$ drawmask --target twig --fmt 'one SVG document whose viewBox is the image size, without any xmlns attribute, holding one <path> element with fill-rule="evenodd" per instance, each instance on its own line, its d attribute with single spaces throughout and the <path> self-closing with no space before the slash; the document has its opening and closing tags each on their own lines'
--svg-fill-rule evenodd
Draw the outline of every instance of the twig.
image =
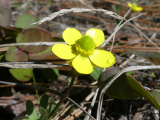
<svg viewBox="0 0 160 120">
<path fill-rule="evenodd" d="M 95 91 L 95 94 L 92 100 L 92 102 L 88 111 L 88 112 L 90 115 L 92 111 L 91 111 L 94 106 L 96 100 L 99 90 L 99 89 L 98 87 Z M 85 120 L 89 120 L 89 118 L 90 118 L 87 114 L 84 119 Z"/>
<path fill-rule="evenodd" d="M 58 43 L 67 44 L 64 42 L 30 42 L 26 43 L 16 43 L 6 44 L 2 44 L 1 43 L 0 48 L 3 47 L 19 46 L 31 46 L 29 45 L 36 46 L 52 46 Z"/>
<path fill-rule="evenodd" d="M 83 113 L 84 112 L 79 109 L 77 109 L 72 112 L 74 113 L 72 113 L 62 120 L 74 120 L 79 116 L 81 116 L 79 115 Z M 86 107 L 82 108 L 85 109 L 86 109 Z"/>
<path fill-rule="evenodd" d="M 69 104 L 69 100 L 63 107 L 59 113 L 55 116 L 54 117 L 52 120 L 57 120 L 57 117 L 59 119 L 62 115 L 63 114 L 67 112 L 67 110 L 73 105 L 69 105 L 68 108 L 67 105 Z M 67 107 L 67 108 L 66 108 L 66 107 Z"/>
<path fill-rule="evenodd" d="M 104 43 L 100 46 L 103 47 L 107 44 L 108 44 L 108 43 L 119 29 L 123 27 L 126 23 L 128 23 L 132 24 L 128 21 L 130 21 L 137 18 L 138 17 L 142 16 L 142 15 L 146 13 L 142 13 L 142 14 L 136 16 L 128 20 L 124 19 L 125 21 L 127 21 L 122 24 L 116 29 L 115 30 L 109 37 L 108 39 L 104 41 Z"/>
<path fill-rule="evenodd" d="M 51 63 L 49 63 L 43 64 L 45 63 L 41 64 L 34 64 L 34 62 L 1 62 L 0 65 L 0 67 L 15 68 L 22 69 L 37 68 L 55 68 L 59 67 L 68 66 L 67 64 L 59 65 L 55 65 Z"/>
<path fill-rule="evenodd" d="M 54 84 L 48 83 L 50 84 L 42 83 L 22 83 L 22 85 L 32 85 L 45 86 L 63 86 L 68 87 L 69 85 L 56 84 L 52 83 Z M 98 86 L 94 85 L 95 86 L 91 85 L 87 86 L 89 85 L 73 85 L 73 87 L 78 88 L 98 88 Z M 5 87 L 12 87 L 16 85 L 0 85 L 0 88 Z"/>
<path fill-rule="evenodd" d="M 89 116 L 90 116 L 90 118 L 94 119 L 92 120 L 97 120 L 86 111 L 78 104 L 74 101 L 68 97 L 66 98 L 73 103 L 78 107 L 80 108 L 78 109 L 80 109 L 86 114 Z"/>
<path fill-rule="evenodd" d="M 135 57 L 135 54 L 133 54 L 128 58 L 130 59 L 125 60 L 119 67 L 121 68 L 126 65 L 129 61 Z"/>
<path fill-rule="evenodd" d="M 140 31 L 142 30 L 140 30 L 135 26 L 128 21 L 130 21 L 146 13 L 143 13 L 139 15 L 132 18 L 128 20 L 124 19 L 126 22 L 125 22 L 120 26 L 118 27 L 120 28 L 118 28 L 112 33 L 108 39 L 104 41 L 104 43 L 100 46 L 103 47 L 107 44 L 108 44 L 108 43 L 117 31 L 124 26 L 124 24 L 128 23 L 127 22 L 133 27 L 142 35 L 150 42 L 157 48 L 160 50 L 160 47 L 159 47 L 151 40 L 142 32 Z"/>
<path fill-rule="evenodd" d="M 127 12 L 123 18 L 116 27 L 115 30 L 118 29 L 121 24 L 128 15 L 130 13 L 131 9 L 131 7 Z M 115 40 L 115 34 L 117 33 L 114 33 L 112 44 L 110 50 L 111 53 Z"/>
<path fill-rule="evenodd" d="M 100 120 L 101 110 L 103 101 L 103 97 L 106 91 L 117 78 L 124 73 L 129 71 L 142 70 L 155 69 L 159 69 L 160 68 L 160 64 L 159 66 L 155 66 L 153 65 L 151 66 L 131 66 L 123 69 L 114 76 L 107 84 L 102 90 L 100 96 L 98 105 L 97 116 L 97 120 Z"/>
</svg>

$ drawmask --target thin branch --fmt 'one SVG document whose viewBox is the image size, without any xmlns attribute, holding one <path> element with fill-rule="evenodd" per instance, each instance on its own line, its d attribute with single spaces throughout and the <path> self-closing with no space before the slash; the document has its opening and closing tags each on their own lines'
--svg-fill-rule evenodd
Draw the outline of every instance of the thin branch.
<svg viewBox="0 0 160 120">
<path fill-rule="evenodd" d="M 31 46 L 29 45 L 36 46 L 52 46 L 58 43 L 67 44 L 64 42 L 31 42 L 27 43 L 16 43 L 6 44 L 2 44 L 1 43 L 0 48 L 3 47 L 19 46 Z"/>
<path fill-rule="evenodd" d="M 0 67 L 14 68 L 21 69 L 38 68 L 55 68 L 59 67 L 68 66 L 67 64 L 59 65 L 55 65 L 51 63 L 42 64 L 38 64 L 31 62 L 1 62 L 0 65 Z"/>
<path fill-rule="evenodd" d="M 95 89 L 95 94 L 92 100 L 92 102 L 88 111 L 88 112 L 90 115 L 92 111 L 92 107 L 93 108 L 98 94 L 99 90 L 99 88 Z M 87 114 L 84 119 L 85 120 L 89 120 L 90 118 Z"/>
<path fill-rule="evenodd" d="M 117 27 L 114 32 L 110 35 L 108 39 L 104 41 L 104 43 L 100 46 L 103 47 L 107 44 L 108 44 L 108 43 L 112 38 L 115 34 L 117 32 L 118 32 L 119 29 L 123 27 L 126 23 L 130 23 L 131 25 L 130 21 L 137 18 L 138 17 L 142 16 L 142 15 L 146 13 L 142 13 L 142 14 L 136 16 L 128 20 L 124 19 L 126 22 L 125 22 L 119 26 L 118 25 L 118 29 Z"/>
<path fill-rule="evenodd" d="M 127 20 L 123 18 L 123 20 L 127 21 L 122 24 L 116 29 L 115 30 L 110 36 L 107 40 L 105 40 L 103 44 L 100 46 L 103 47 L 107 44 L 108 44 L 108 43 L 119 29 L 123 27 L 126 23 L 128 23 L 133 27 L 142 35 L 150 42 L 157 48 L 160 49 L 160 47 L 159 47 L 151 40 L 140 30 L 134 25 L 133 24 L 128 21 L 130 21 L 136 18 L 141 16 L 142 15 L 147 13 L 144 13 L 140 14 L 128 20 Z"/>
<path fill-rule="evenodd" d="M 46 84 L 48 83 L 23 83 L 23 85 L 32 85 L 45 86 L 62 86 L 66 87 L 70 86 L 66 84 L 66 85 L 59 84 L 51 83 Z M 98 86 L 96 85 L 73 85 L 73 87 L 78 88 L 98 88 Z M 5 87 L 12 87 L 15 85 L 0 85 L 0 88 Z"/>
<path fill-rule="evenodd" d="M 127 12 L 123 18 L 116 27 L 115 30 L 118 29 L 121 24 L 128 15 L 130 13 L 131 9 L 131 7 Z M 115 39 L 115 37 L 116 33 L 114 33 L 113 40 L 111 45 L 110 52 L 112 52 L 112 49 L 114 45 Z"/>
</svg>

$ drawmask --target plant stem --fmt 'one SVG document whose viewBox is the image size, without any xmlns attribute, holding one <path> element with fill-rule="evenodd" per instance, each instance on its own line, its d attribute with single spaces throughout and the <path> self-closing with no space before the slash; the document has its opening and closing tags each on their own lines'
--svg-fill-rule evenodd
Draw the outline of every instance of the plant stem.
<svg viewBox="0 0 160 120">
<path fill-rule="evenodd" d="M 37 96 L 38 101 L 38 105 L 40 102 L 40 98 L 38 90 L 36 88 L 35 92 Z M 34 71 L 33 73 L 33 83 L 36 84 L 36 79 L 34 75 Z"/>
<path fill-rule="evenodd" d="M 71 90 L 73 86 L 74 81 L 75 81 L 76 76 L 76 72 L 74 69 L 72 79 L 68 89 L 67 90 L 65 94 L 60 100 L 57 104 L 56 106 L 51 112 L 48 117 L 50 119 L 53 117 L 56 111 L 57 109 L 58 111 L 59 106 L 64 102 Z"/>
</svg>

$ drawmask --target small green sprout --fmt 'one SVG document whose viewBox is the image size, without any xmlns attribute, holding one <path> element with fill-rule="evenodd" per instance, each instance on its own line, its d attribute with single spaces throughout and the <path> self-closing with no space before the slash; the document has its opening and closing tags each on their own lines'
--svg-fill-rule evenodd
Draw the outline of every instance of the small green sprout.
<svg viewBox="0 0 160 120">
<path fill-rule="evenodd" d="M 144 9 L 141 7 L 137 7 L 139 6 L 135 3 L 131 4 L 132 3 L 128 3 L 128 5 L 131 9 L 132 7 L 132 10 L 136 12 L 141 11 Z"/>
<path fill-rule="evenodd" d="M 105 38 L 103 31 L 99 29 L 95 28 L 93 28 L 87 31 L 85 35 L 82 36 L 80 32 L 77 29 L 73 28 L 67 28 L 63 33 L 63 38 L 67 44 L 68 45 L 62 44 L 57 44 L 52 47 L 52 50 L 55 55 L 62 59 L 66 59 L 68 62 L 68 64 L 73 66 L 77 72 L 81 73 L 82 74 L 89 74 L 93 71 L 93 67 L 96 66 L 103 67 L 103 68 L 112 66 L 116 61 L 116 60 L 113 54 L 110 52 L 104 50 L 96 49 L 94 48 L 98 47 L 104 42 Z"/>
</svg>

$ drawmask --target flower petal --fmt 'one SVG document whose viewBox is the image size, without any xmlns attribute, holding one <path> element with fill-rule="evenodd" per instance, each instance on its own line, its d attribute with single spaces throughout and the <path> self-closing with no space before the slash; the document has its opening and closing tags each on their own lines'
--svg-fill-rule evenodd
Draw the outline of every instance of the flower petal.
<svg viewBox="0 0 160 120">
<path fill-rule="evenodd" d="M 74 58 L 72 62 L 72 64 L 76 71 L 82 74 L 89 74 L 93 71 L 93 67 L 88 57 L 85 57 L 79 54 L 79 55 Z"/>
<path fill-rule="evenodd" d="M 129 2 L 128 5 L 131 9 L 132 6 L 131 2 L 130 4 Z"/>
<path fill-rule="evenodd" d="M 142 7 L 138 7 L 134 10 L 138 11 L 142 11 L 144 9 Z"/>
<path fill-rule="evenodd" d="M 99 46 L 104 42 L 105 38 L 104 34 L 102 30 L 95 28 L 93 28 L 89 30 L 86 32 L 86 35 L 88 35 L 92 37 L 96 45 L 97 48 Z"/>
<path fill-rule="evenodd" d="M 100 67 L 109 67 L 113 65 L 116 61 L 116 60 L 113 54 L 110 52 L 103 50 L 95 50 L 93 55 L 90 55 L 89 57 L 92 62 L 96 65 Z"/>
<path fill-rule="evenodd" d="M 82 36 L 80 32 L 76 29 L 74 28 L 67 28 L 63 33 L 63 35 L 62 33 L 63 38 L 67 44 L 72 45 L 76 43 L 74 42 L 82 37 Z"/>
<path fill-rule="evenodd" d="M 53 53 L 59 57 L 59 58 L 64 59 L 71 59 L 75 57 L 76 55 L 76 51 L 73 50 L 72 46 L 67 45 L 63 44 L 55 44 L 52 48 Z"/>
</svg>

